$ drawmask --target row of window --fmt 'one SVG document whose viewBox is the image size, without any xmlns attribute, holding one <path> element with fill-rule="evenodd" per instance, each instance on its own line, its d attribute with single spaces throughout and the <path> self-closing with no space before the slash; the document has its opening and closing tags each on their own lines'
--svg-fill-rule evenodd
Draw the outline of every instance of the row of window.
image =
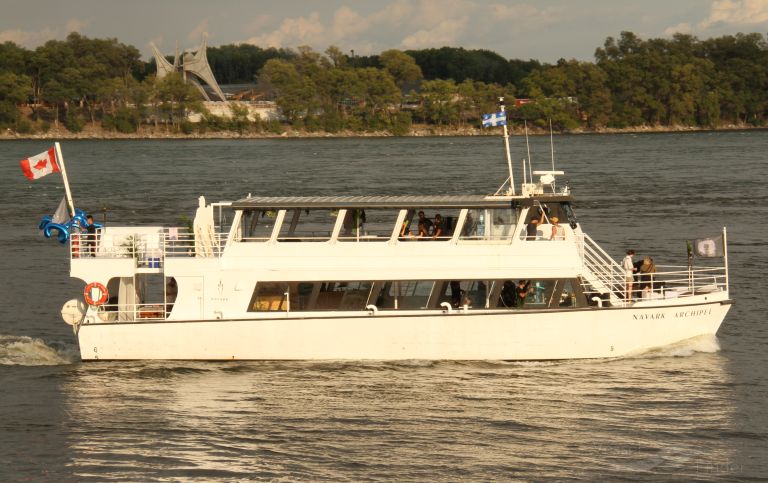
<svg viewBox="0 0 768 483">
<path fill-rule="evenodd" d="M 338 235 L 339 241 L 380 241 L 392 238 L 393 234 L 401 240 L 450 240 L 458 230 L 462 239 L 505 239 L 512 236 L 519 214 L 517 208 L 492 209 L 468 209 L 460 227 L 462 209 L 446 208 L 432 212 L 415 209 L 406 210 L 405 215 L 397 229 L 396 224 L 400 218 L 401 209 L 374 209 L 370 210 L 354 209 L 346 210 Z M 326 241 L 330 239 L 338 220 L 339 211 L 295 209 L 278 211 L 249 211 L 244 213 L 241 232 L 243 241 L 265 241 L 271 238 L 278 223 L 277 240 L 282 242 L 295 241 Z"/>
<path fill-rule="evenodd" d="M 496 308 L 522 309 L 529 308 L 579 307 L 586 305 L 586 298 L 577 279 L 545 279 L 541 280 L 485 280 L 433 281 L 419 280 L 395 281 L 273 282 L 260 282 L 256 286 L 248 308 L 249 312 L 302 311 L 361 311 L 372 305 L 381 310 L 406 310 L 439 309 L 447 303 L 453 308 L 483 309 Z"/>
</svg>

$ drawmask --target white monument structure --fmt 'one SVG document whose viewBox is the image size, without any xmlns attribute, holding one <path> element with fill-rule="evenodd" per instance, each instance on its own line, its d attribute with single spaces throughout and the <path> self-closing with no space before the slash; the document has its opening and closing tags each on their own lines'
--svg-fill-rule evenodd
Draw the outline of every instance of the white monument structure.
<svg viewBox="0 0 768 483">
<path fill-rule="evenodd" d="M 157 68 L 157 77 L 162 78 L 171 73 L 176 72 L 181 73 L 184 79 L 197 87 L 207 101 L 218 100 L 225 102 L 227 101 L 217 82 L 209 65 L 206 52 L 207 50 L 207 43 L 205 35 L 200 46 L 197 50 L 186 50 L 180 58 L 178 48 L 174 58 L 174 63 L 171 64 L 152 42 L 151 44 Z M 212 99 L 202 84 L 207 84 L 218 99 Z"/>
</svg>

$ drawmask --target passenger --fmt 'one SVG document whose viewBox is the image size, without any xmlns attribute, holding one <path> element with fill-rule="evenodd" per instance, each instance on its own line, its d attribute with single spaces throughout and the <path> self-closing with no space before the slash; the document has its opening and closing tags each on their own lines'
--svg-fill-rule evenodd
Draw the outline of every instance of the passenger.
<svg viewBox="0 0 768 483">
<path fill-rule="evenodd" d="M 410 231 L 409 227 L 410 221 L 411 220 L 408 219 L 404 220 L 400 231 L 400 238 L 406 238 L 410 237 Z"/>
<path fill-rule="evenodd" d="M 506 280 L 503 285 L 500 296 L 500 302 L 502 306 L 507 308 L 511 308 L 515 307 L 516 299 L 515 290 L 515 286 L 513 282 L 509 280 Z"/>
<path fill-rule="evenodd" d="M 564 228 L 559 225 L 559 221 L 558 217 L 554 216 L 550 219 L 551 227 L 551 231 L 550 240 L 565 240 L 565 235 Z"/>
<path fill-rule="evenodd" d="M 417 236 L 420 238 L 425 238 L 430 236 L 430 232 L 432 228 L 432 221 L 428 219 L 423 211 L 418 211 L 418 224 L 419 230 Z"/>
<path fill-rule="evenodd" d="M 544 218 L 544 213 L 539 209 L 540 215 L 537 219 L 535 214 L 530 220 L 526 227 L 526 240 L 536 240 L 538 227 L 542 222 Z"/>
<path fill-rule="evenodd" d="M 460 284 L 460 282 L 456 281 L 450 281 L 451 299 L 451 304 L 453 308 L 457 308 L 461 305 L 462 297 L 462 290 Z"/>
<path fill-rule="evenodd" d="M 470 209 L 467 213 L 462 230 L 462 235 L 465 237 L 469 237 L 475 234 L 476 225 L 474 220 L 472 216 L 472 212 Z"/>
<path fill-rule="evenodd" d="M 639 287 L 641 292 L 642 298 L 648 298 L 653 289 L 653 285 L 654 273 L 656 273 L 656 268 L 652 258 L 647 256 L 643 260 L 638 270 L 639 276 Z"/>
<path fill-rule="evenodd" d="M 91 257 L 95 257 L 96 247 L 96 233 L 97 227 L 94 223 L 93 215 L 87 215 L 86 219 L 87 221 L 87 226 L 83 228 L 85 228 L 85 239 L 83 244 L 84 246 L 86 256 Z"/>
<path fill-rule="evenodd" d="M 363 234 L 363 230 L 366 219 L 364 210 L 354 209 L 347 211 L 345 217 L 343 224 L 343 234 L 346 236 L 359 235 Z"/>
<path fill-rule="evenodd" d="M 629 249 L 631 250 L 627 250 L 626 255 L 622 262 L 622 267 L 625 272 L 625 301 L 631 301 L 634 281 L 634 273 L 636 269 L 633 264 L 632 258 L 635 254 L 635 250 Z"/>
<path fill-rule="evenodd" d="M 519 280 L 518 284 L 515 290 L 515 307 L 519 308 L 523 308 L 526 298 L 529 292 L 530 282 L 531 281 Z"/>
<path fill-rule="evenodd" d="M 432 234 L 432 239 L 434 240 L 443 235 L 443 220 L 441 214 L 436 214 L 434 220 Z"/>
</svg>

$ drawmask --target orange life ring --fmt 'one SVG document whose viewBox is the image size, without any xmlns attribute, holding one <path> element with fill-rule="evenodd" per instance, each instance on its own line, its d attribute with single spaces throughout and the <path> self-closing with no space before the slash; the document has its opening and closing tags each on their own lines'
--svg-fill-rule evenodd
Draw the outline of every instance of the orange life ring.
<svg viewBox="0 0 768 483">
<path fill-rule="evenodd" d="M 108 299 L 108 291 L 106 287 L 102 284 L 98 282 L 93 282 L 88 284 L 85 288 L 83 293 L 85 301 L 88 305 L 95 306 L 99 306 L 104 304 Z M 91 295 L 91 290 L 96 288 L 100 291 L 101 295 L 95 302 Z"/>
</svg>

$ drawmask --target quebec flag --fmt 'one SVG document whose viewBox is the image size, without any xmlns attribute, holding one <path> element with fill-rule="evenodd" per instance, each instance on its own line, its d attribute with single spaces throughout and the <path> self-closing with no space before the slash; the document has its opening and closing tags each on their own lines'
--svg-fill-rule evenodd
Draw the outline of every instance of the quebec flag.
<svg viewBox="0 0 768 483">
<path fill-rule="evenodd" d="M 489 114 L 484 114 L 482 122 L 483 127 L 501 126 L 506 125 L 507 118 L 506 117 L 506 112 L 499 112 L 495 113 Z"/>
</svg>

